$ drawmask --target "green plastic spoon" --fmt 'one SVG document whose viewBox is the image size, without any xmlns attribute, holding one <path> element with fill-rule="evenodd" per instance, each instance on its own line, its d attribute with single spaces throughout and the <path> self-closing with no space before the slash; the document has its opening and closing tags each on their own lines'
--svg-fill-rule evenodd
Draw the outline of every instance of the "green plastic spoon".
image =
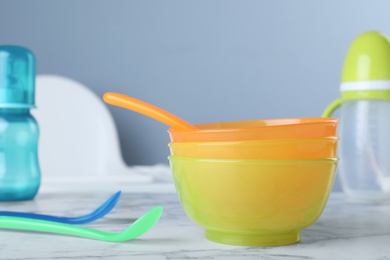
<svg viewBox="0 0 390 260">
<path fill-rule="evenodd" d="M 112 242 L 124 242 L 138 237 L 145 233 L 156 224 L 162 214 L 163 208 L 161 207 L 156 207 L 147 212 L 123 231 L 118 233 L 102 231 L 84 227 L 77 226 L 69 224 L 60 223 L 49 221 L 16 217 L 0 217 L 0 228 L 11 229 L 37 231 L 62 234 L 87 238 Z"/>
</svg>

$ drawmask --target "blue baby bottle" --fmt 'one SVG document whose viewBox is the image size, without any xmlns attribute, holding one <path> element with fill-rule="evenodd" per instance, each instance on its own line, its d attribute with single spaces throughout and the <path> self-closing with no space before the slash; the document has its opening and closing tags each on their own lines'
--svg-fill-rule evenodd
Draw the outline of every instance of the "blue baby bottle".
<svg viewBox="0 0 390 260">
<path fill-rule="evenodd" d="M 37 152 L 39 130 L 37 122 L 30 113 L 30 109 L 35 107 L 35 59 L 33 53 L 29 50 L 23 47 L 17 46 L 0 46 L 0 201 L 10 201 L 29 200 L 34 198 L 38 191 L 40 184 L 40 173 Z"/>
</svg>

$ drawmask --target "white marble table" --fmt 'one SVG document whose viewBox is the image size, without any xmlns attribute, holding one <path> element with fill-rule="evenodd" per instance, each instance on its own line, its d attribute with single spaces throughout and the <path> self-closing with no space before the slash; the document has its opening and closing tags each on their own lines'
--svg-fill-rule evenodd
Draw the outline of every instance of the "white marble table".
<svg viewBox="0 0 390 260">
<path fill-rule="evenodd" d="M 203 236 L 203 230 L 188 219 L 182 209 L 175 193 L 169 192 L 159 193 L 156 189 L 156 193 L 150 192 L 145 193 L 133 192 L 123 194 L 116 208 L 103 219 L 88 225 L 93 228 L 110 231 L 119 231 L 123 229 L 136 218 L 155 206 L 160 205 L 164 207 L 164 213 L 157 225 L 147 233 L 137 239 L 123 243 L 116 243 L 97 241 L 83 238 L 43 233 L 0 230 L 0 260 L 55 259 L 149 259 L 153 260 L 166 259 L 281 259 L 287 260 L 308 259 L 362 259 L 366 260 L 373 259 L 383 260 L 390 259 L 390 202 L 379 202 L 364 200 L 350 200 L 342 194 L 332 194 L 325 210 L 319 220 L 313 225 L 302 232 L 302 239 L 300 243 L 293 245 L 277 247 L 247 247 L 223 245 L 206 240 Z M 93 209 L 116 191 L 111 191 L 84 193 L 43 193 L 38 195 L 34 201 L 0 204 L 0 210 L 24 211 L 35 212 L 57 215 L 81 215 Z"/>
</svg>

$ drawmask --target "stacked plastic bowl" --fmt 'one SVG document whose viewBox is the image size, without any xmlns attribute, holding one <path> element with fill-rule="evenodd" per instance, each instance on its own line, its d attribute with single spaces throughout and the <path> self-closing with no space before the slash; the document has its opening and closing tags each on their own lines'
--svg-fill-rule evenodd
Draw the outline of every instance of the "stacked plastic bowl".
<svg viewBox="0 0 390 260">
<path fill-rule="evenodd" d="M 220 243 L 250 246 L 275 246 L 295 243 L 300 241 L 300 231 L 314 223 L 320 216 L 325 206 L 333 184 L 337 163 L 336 152 L 338 140 L 336 136 L 338 120 L 330 118 L 294 118 L 292 119 L 278 119 L 228 122 L 196 125 L 197 130 L 168 129 L 171 140 L 169 146 L 171 153 L 169 159 L 177 192 L 187 215 L 196 223 L 206 229 L 206 239 Z"/>
</svg>

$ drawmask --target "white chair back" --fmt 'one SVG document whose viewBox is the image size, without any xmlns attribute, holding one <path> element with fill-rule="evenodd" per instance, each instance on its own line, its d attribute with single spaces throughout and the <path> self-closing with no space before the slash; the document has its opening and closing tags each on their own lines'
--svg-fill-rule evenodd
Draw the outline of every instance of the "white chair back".
<svg viewBox="0 0 390 260">
<path fill-rule="evenodd" d="M 116 127 L 112 117 L 104 102 L 93 92 L 85 86 L 78 82 L 61 76 L 51 75 L 38 75 L 36 79 L 36 109 L 31 111 L 38 123 L 40 130 L 39 146 L 38 151 L 43 184 L 46 180 L 50 182 L 56 182 L 71 183 L 76 182 L 81 183 L 86 182 L 91 183 L 99 181 L 110 183 L 110 179 L 116 182 L 140 182 L 151 181 L 151 176 L 143 176 L 131 171 L 124 163 L 120 149 Z"/>
</svg>

